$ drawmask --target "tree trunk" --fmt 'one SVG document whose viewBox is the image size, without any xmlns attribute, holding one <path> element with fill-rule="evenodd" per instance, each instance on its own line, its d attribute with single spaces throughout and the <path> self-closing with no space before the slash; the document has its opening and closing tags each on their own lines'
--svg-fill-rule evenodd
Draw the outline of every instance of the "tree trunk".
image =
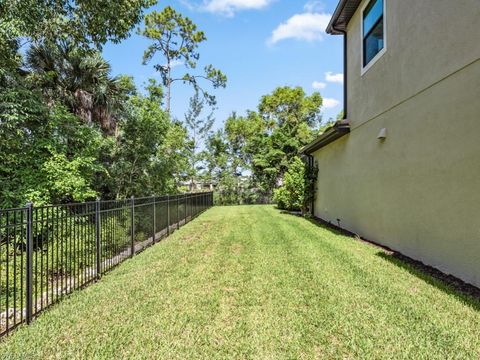
<svg viewBox="0 0 480 360">
<path fill-rule="evenodd" d="M 168 67 L 168 73 L 167 86 L 166 105 L 166 111 L 170 116 L 171 102 L 171 83 L 172 85 L 171 77 L 171 73 L 170 60 L 169 60 L 167 65 Z"/>
</svg>

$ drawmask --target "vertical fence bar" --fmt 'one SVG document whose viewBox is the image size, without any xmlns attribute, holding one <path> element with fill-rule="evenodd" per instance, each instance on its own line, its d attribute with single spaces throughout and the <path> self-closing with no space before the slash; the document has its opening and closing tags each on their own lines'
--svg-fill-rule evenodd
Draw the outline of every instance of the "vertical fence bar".
<svg viewBox="0 0 480 360">
<path fill-rule="evenodd" d="M 183 198 L 184 206 L 184 226 L 187 222 L 187 194 L 184 194 Z"/>
<path fill-rule="evenodd" d="M 99 279 L 101 275 L 101 230 L 100 232 L 101 228 L 100 208 L 101 204 L 99 199 L 98 197 L 95 203 L 95 246 L 96 268 L 96 278 Z"/>
<path fill-rule="evenodd" d="M 133 257 L 135 251 L 134 247 L 135 227 L 135 218 L 134 220 L 135 214 L 135 200 L 133 195 L 131 198 L 131 257 Z"/>
<path fill-rule="evenodd" d="M 176 198 L 176 214 L 177 224 L 176 228 L 178 231 L 180 223 L 179 214 L 179 196 L 177 193 Z"/>
<path fill-rule="evenodd" d="M 169 195 L 167 195 L 167 235 L 170 235 L 170 206 Z"/>
<path fill-rule="evenodd" d="M 26 318 L 27 324 L 30 324 L 32 320 L 33 296 L 32 292 L 33 288 L 32 286 L 33 276 L 32 269 L 33 271 L 33 241 L 32 237 L 33 219 L 33 205 L 30 201 L 27 205 L 27 216 L 26 239 Z"/>
<path fill-rule="evenodd" d="M 156 238 L 156 200 L 154 195 L 153 198 L 153 231 L 152 242 L 154 245 Z"/>
</svg>

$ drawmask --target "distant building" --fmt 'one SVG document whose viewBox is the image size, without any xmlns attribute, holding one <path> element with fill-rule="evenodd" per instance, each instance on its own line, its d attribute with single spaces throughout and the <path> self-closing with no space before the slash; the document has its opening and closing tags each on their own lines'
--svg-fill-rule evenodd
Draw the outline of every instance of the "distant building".
<svg viewBox="0 0 480 360">
<path fill-rule="evenodd" d="M 213 191 L 216 185 L 212 182 L 208 182 L 193 180 L 194 181 L 190 180 L 186 181 L 179 181 L 177 185 L 187 187 L 190 191 L 194 192 L 203 191 Z"/>
</svg>

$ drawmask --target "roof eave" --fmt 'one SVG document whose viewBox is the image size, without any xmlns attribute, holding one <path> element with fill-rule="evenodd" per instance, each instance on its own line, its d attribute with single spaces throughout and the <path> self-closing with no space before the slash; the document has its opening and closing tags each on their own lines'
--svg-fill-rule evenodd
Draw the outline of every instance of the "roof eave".
<svg viewBox="0 0 480 360">
<path fill-rule="evenodd" d="M 362 0 L 340 0 L 328 25 L 326 31 L 328 34 L 335 35 L 340 35 L 346 33 L 347 26 L 350 20 L 358 8 Z"/>
<path fill-rule="evenodd" d="M 350 132 L 350 125 L 348 120 L 344 119 L 336 122 L 333 126 L 327 129 L 324 133 L 319 136 L 312 142 L 301 149 L 300 152 L 303 154 L 309 155 L 325 146 L 342 137 Z"/>
</svg>

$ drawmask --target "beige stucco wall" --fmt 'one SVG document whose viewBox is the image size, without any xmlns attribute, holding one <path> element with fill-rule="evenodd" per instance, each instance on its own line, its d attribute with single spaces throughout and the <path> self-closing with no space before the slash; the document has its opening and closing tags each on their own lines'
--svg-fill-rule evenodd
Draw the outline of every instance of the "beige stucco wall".
<svg viewBox="0 0 480 360">
<path fill-rule="evenodd" d="M 353 127 L 371 119 L 386 110 L 479 58 L 480 54 L 480 0 L 384 0 L 386 5 L 386 52 L 362 77 L 361 72 L 361 48 L 362 44 L 361 25 L 361 9 L 367 1 L 363 1 L 355 15 L 348 24 L 348 102 L 350 119 Z"/>
<path fill-rule="evenodd" d="M 319 166 L 315 215 L 336 224 L 339 218 L 341 226 L 371 240 L 385 245 L 480 287 L 480 3 L 476 0 L 401 0 L 387 0 L 387 53 L 361 77 L 360 70 L 360 18 L 358 12 L 349 25 L 349 119 L 352 124 L 352 133 L 313 153 Z M 387 138 L 384 142 L 376 139 L 380 128 L 387 128 Z"/>
</svg>

